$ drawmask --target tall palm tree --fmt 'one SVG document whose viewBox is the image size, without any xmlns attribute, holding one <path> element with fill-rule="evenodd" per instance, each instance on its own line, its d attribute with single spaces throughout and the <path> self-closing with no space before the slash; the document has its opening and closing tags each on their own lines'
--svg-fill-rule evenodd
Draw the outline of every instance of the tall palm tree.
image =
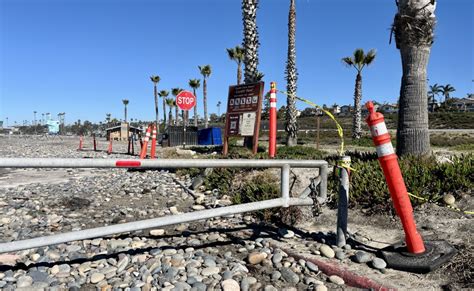
<svg viewBox="0 0 474 291">
<path fill-rule="evenodd" d="M 171 127 L 173 118 L 172 113 L 172 108 L 176 106 L 175 101 L 175 99 L 171 98 L 167 98 L 166 101 L 165 101 L 169 108 L 169 114 L 168 127 Z"/>
<path fill-rule="evenodd" d="M 229 58 L 237 63 L 237 85 L 241 85 L 242 73 L 242 69 L 241 67 L 243 60 L 244 62 L 245 52 L 242 46 L 237 46 L 234 48 L 226 48 Z"/>
<path fill-rule="evenodd" d="M 179 110 L 178 106 L 175 106 L 175 125 L 176 127 L 179 123 Z M 172 88 L 172 90 L 171 91 L 173 96 L 175 97 L 174 99 L 175 101 L 176 97 L 183 89 L 176 87 L 178 88 Z M 183 119 L 183 125 L 184 123 L 184 117 Z"/>
<path fill-rule="evenodd" d="M 290 0 L 288 23 L 288 45 L 286 73 L 287 89 L 288 94 L 287 97 L 287 104 L 286 117 L 285 130 L 287 134 L 287 146 L 292 146 L 297 145 L 297 133 L 298 129 L 297 118 L 296 100 L 295 99 L 297 88 L 297 82 L 296 53 L 295 41 L 296 31 L 296 15 L 295 0 Z"/>
<path fill-rule="evenodd" d="M 207 102 L 207 79 L 211 74 L 212 70 L 210 65 L 205 65 L 203 66 L 198 66 L 200 72 L 203 76 L 203 96 L 204 116 L 205 125 L 204 123 L 205 128 L 208 128 L 208 121 Z"/>
<path fill-rule="evenodd" d="M 395 16 L 392 31 L 394 34 L 397 48 L 400 52 L 403 70 L 401 82 L 397 131 L 397 154 L 401 156 L 409 154 L 421 155 L 430 154 L 430 147 L 428 127 L 427 88 L 426 81 L 427 69 L 431 48 L 434 38 L 434 28 L 436 23 L 436 19 L 434 14 L 435 6 L 435 0 L 397 0 L 398 11 Z"/>
<path fill-rule="evenodd" d="M 165 90 L 161 90 L 158 94 L 162 99 L 163 103 L 163 107 L 164 123 L 166 125 L 167 118 L 166 115 L 166 97 L 169 96 L 169 91 Z"/>
<path fill-rule="evenodd" d="M 352 57 L 345 57 L 341 60 L 349 67 L 353 67 L 356 69 L 357 73 L 355 84 L 354 99 L 353 125 L 353 130 L 352 135 L 353 139 L 360 139 L 361 135 L 361 104 L 360 104 L 362 97 L 362 76 L 361 74 L 363 69 L 374 61 L 376 54 L 375 50 L 371 49 L 366 55 L 363 49 L 356 49 L 354 52 Z"/>
<path fill-rule="evenodd" d="M 124 112 L 125 122 L 127 122 L 127 107 L 129 103 L 129 100 L 128 99 L 124 99 L 122 100 L 124 107 Z"/>
<path fill-rule="evenodd" d="M 441 86 L 440 91 L 443 95 L 445 97 L 445 101 L 449 99 L 450 97 L 450 93 L 456 91 L 454 87 L 449 84 L 448 84 L 444 86 Z"/>
<path fill-rule="evenodd" d="M 200 87 L 200 79 L 190 79 L 189 82 L 189 86 L 193 89 L 193 93 L 197 100 L 196 90 Z M 196 100 L 196 104 L 194 107 L 194 126 L 198 127 L 198 121 L 197 106 L 197 102 Z"/>
<path fill-rule="evenodd" d="M 243 46 L 245 51 L 244 56 L 245 71 L 244 74 L 244 83 L 253 83 L 257 81 L 256 79 L 258 71 L 258 52 L 259 42 L 258 29 L 256 21 L 258 5 L 258 0 L 242 0 L 242 6 L 243 23 L 244 33 Z"/>
<path fill-rule="evenodd" d="M 150 79 L 154 84 L 154 95 L 155 107 L 156 129 L 157 133 L 159 133 L 159 119 L 158 114 L 159 116 L 158 98 L 157 85 L 160 80 L 160 77 L 158 76 L 151 76 Z"/>
<path fill-rule="evenodd" d="M 107 113 L 106 116 L 107 125 L 109 125 L 109 124 L 111 120 L 111 114 L 109 113 Z"/>
</svg>

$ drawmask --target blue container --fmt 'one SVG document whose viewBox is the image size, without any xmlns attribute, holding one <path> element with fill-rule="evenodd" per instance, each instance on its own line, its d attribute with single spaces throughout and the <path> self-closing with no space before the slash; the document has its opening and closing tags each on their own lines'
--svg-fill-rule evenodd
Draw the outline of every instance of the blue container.
<svg viewBox="0 0 474 291">
<path fill-rule="evenodd" d="M 221 129 L 217 127 L 213 127 L 211 128 L 203 129 L 198 131 L 198 144 L 201 145 L 222 145 Z"/>
</svg>

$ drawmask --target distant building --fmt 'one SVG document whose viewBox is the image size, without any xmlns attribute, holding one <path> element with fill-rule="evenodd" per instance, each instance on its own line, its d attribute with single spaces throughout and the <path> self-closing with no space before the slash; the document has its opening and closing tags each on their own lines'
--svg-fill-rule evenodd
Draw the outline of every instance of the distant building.
<svg viewBox="0 0 474 291">
<path fill-rule="evenodd" d="M 396 104 L 391 104 L 387 103 L 380 106 L 379 111 L 382 111 L 387 114 L 396 113 L 398 113 L 398 105 Z"/>
<path fill-rule="evenodd" d="M 340 112 L 343 115 L 349 115 L 352 111 L 352 106 L 348 105 L 343 105 L 342 107 L 341 105 Z"/>
<path fill-rule="evenodd" d="M 341 111 L 341 107 L 338 105 L 333 105 L 332 110 L 333 114 L 339 114 Z"/>
<path fill-rule="evenodd" d="M 454 107 L 459 111 L 470 112 L 474 112 L 474 98 L 473 94 L 470 94 L 468 98 L 453 98 L 452 107 Z"/>
<path fill-rule="evenodd" d="M 141 134 L 143 129 L 135 127 L 129 125 L 129 123 L 123 122 L 114 125 L 106 129 L 106 134 L 107 140 L 113 139 L 111 140 L 127 141 L 129 137 L 133 135 L 134 134 Z"/>
</svg>

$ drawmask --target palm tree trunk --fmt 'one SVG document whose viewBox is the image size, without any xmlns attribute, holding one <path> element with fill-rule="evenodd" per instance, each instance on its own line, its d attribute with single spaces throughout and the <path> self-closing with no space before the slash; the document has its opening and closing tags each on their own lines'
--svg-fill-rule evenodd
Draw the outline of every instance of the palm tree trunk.
<svg viewBox="0 0 474 291">
<path fill-rule="evenodd" d="M 204 123 L 205 128 L 208 128 L 209 124 L 208 125 L 208 120 L 207 103 L 207 82 L 206 78 L 204 78 L 203 85 L 203 97 L 204 111 L 204 115 L 205 125 Z"/>
<path fill-rule="evenodd" d="M 355 139 L 360 139 L 361 135 L 361 109 L 362 89 L 362 79 L 360 71 L 357 74 L 355 83 L 354 100 L 353 126 L 352 131 L 352 138 Z"/>
<path fill-rule="evenodd" d="M 287 146 L 292 146 L 297 145 L 297 131 L 298 133 L 296 101 L 295 99 L 297 88 L 297 79 L 296 56 L 295 38 L 296 34 L 296 18 L 295 1 L 291 0 L 288 21 L 288 44 L 287 61 L 286 72 L 287 90 L 288 94 L 287 99 L 286 124 L 287 140 Z"/>
<path fill-rule="evenodd" d="M 163 101 L 162 99 L 163 103 L 163 110 L 164 120 L 163 124 L 165 125 L 167 124 L 166 109 L 166 103 L 165 96 L 162 97 Z"/>
<path fill-rule="evenodd" d="M 172 113 L 172 109 L 170 106 L 169 110 L 169 114 L 168 127 L 171 127 L 172 125 L 172 120 L 173 118 Z"/>
<path fill-rule="evenodd" d="M 427 93 L 426 82 L 426 70 L 430 54 L 430 47 L 426 46 L 411 46 L 403 44 L 400 47 L 403 71 L 400 94 L 398 119 L 397 142 L 397 154 L 400 156 L 408 154 L 423 155 L 429 154 L 430 150 L 430 143 L 428 125 Z"/>
<path fill-rule="evenodd" d="M 244 58 L 245 69 L 244 76 L 244 83 L 253 83 L 257 81 L 258 67 L 258 50 L 259 44 L 258 29 L 256 21 L 258 5 L 258 0 L 242 0 L 242 12 L 243 16 L 244 36 L 243 44 L 245 57 Z"/>
<path fill-rule="evenodd" d="M 237 70 L 237 85 L 240 85 L 241 84 L 242 74 L 241 63 L 239 60 Z"/>
<path fill-rule="evenodd" d="M 156 82 L 154 88 L 154 92 L 155 110 L 156 126 L 156 130 L 158 134 L 159 132 L 159 119 L 158 114 L 159 116 L 158 99 L 157 89 Z"/>
<path fill-rule="evenodd" d="M 177 105 L 175 108 L 175 125 L 178 126 L 179 124 L 179 109 Z"/>
<path fill-rule="evenodd" d="M 198 104 L 196 101 L 196 105 L 194 107 L 194 126 L 198 127 L 196 126 L 198 126 L 197 113 L 197 104 Z M 193 92 L 196 99 L 197 100 L 196 90 L 197 89 L 193 88 Z"/>
<path fill-rule="evenodd" d="M 125 105 L 124 108 L 124 114 L 125 122 L 127 122 L 127 105 Z"/>
</svg>

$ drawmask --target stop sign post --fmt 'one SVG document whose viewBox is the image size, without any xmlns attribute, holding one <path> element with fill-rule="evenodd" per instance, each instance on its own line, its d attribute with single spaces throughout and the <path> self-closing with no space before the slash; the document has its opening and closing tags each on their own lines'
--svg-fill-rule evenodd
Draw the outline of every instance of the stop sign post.
<svg viewBox="0 0 474 291">
<path fill-rule="evenodd" d="M 185 143 L 186 133 L 186 126 L 184 118 L 184 111 L 187 111 L 193 108 L 196 104 L 196 98 L 193 94 L 192 92 L 186 91 L 181 91 L 176 97 L 176 103 L 179 108 L 183 111 L 183 148 L 185 148 L 186 142 Z"/>
</svg>

